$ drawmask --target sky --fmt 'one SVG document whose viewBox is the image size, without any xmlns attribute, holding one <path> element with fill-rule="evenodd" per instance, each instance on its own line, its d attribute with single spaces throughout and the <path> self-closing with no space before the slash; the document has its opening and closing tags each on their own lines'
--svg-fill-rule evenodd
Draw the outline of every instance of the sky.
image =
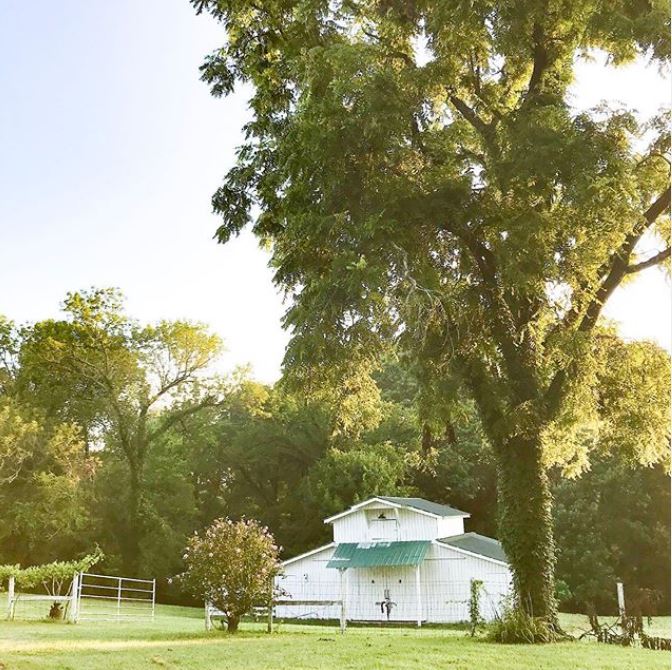
<svg viewBox="0 0 672 670">
<path fill-rule="evenodd" d="M 187 0 L 0 0 L 0 313 L 20 323 L 56 316 L 66 292 L 91 287 L 118 286 L 126 294 L 128 312 L 143 322 L 180 318 L 204 322 L 223 338 L 227 349 L 221 369 L 250 364 L 255 377 L 267 383 L 278 379 L 287 336 L 279 323 L 287 306 L 274 286 L 267 256 L 248 232 L 223 247 L 212 239 L 219 220 L 211 211 L 210 197 L 233 162 L 244 122 L 250 118 L 244 91 L 225 99 L 213 99 L 197 72 L 204 55 L 223 43 L 224 32 L 209 16 L 196 17 Z M 580 65 L 572 101 L 578 109 L 616 98 L 647 117 L 669 101 L 669 85 L 656 69 L 640 63 L 615 71 L 600 60 Z M 670 283 L 659 269 L 650 269 L 613 296 L 605 311 L 626 338 L 651 338 L 671 349 Z"/>
</svg>

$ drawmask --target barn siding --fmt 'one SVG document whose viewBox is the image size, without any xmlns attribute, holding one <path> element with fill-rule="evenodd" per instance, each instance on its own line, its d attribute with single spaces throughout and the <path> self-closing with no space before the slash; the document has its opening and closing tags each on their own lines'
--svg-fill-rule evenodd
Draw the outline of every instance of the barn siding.
<svg viewBox="0 0 672 670">
<path fill-rule="evenodd" d="M 486 619 L 492 619 L 501 609 L 501 600 L 509 591 L 510 574 L 506 566 L 463 553 L 436 543 L 431 546 L 425 561 L 420 566 L 421 586 L 422 619 L 429 622 L 444 623 L 464 621 L 469 618 L 468 605 L 470 594 L 470 580 L 475 578 L 484 581 L 484 591 L 481 598 L 481 612 Z M 389 568 L 352 569 L 347 571 L 347 619 L 352 620 L 384 621 L 387 617 L 378 604 L 384 600 L 386 588 L 394 604 L 390 619 L 394 621 L 416 621 L 417 601 L 414 567 Z M 295 600 L 336 600 L 340 598 L 340 576 L 338 570 L 325 567 L 335 550 L 333 546 L 322 551 L 286 565 L 284 577 L 278 579 L 278 584 Z M 276 615 L 282 618 L 302 618 L 337 619 L 341 613 L 338 606 L 281 606 L 276 607 Z"/>
<path fill-rule="evenodd" d="M 396 515 L 399 521 L 399 529 L 398 540 L 404 541 L 417 540 L 432 540 L 438 537 L 461 534 L 463 530 L 462 518 L 444 519 L 451 523 L 440 526 L 439 522 L 444 520 L 407 509 L 395 509 L 378 503 L 356 511 L 332 522 L 333 526 L 334 541 L 338 543 L 371 541 L 375 539 L 372 535 L 370 525 L 367 520 L 367 510 L 370 515 L 376 511 L 385 511 L 389 516 Z"/>
<path fill-rule="evenodd" d="M 443 538 L 451 536 L 460 535 L 464 533 L 464 517 L 445 517 L 438 520 L 438 533 L 436 537 Z"/>
</svg>

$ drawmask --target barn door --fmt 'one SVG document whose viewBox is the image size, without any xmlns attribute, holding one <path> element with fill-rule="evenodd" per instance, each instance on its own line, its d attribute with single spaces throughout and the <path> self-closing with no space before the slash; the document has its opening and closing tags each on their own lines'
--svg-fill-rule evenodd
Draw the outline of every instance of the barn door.
<svg viewBox="0 0 672 670">
<path fill-rule="evenodd" d="M 383 515 L 370 520 L 369 525 L 371 541 L 397 541 L 399 538 L 397 518 L 387 518 Z"/>
</svg>

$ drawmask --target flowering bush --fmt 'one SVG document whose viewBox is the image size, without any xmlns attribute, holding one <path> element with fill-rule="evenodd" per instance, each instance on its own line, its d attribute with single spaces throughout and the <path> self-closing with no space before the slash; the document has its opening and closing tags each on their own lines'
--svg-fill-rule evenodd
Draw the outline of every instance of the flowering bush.
<svg viewBox="0 0 672 670">
<path fill-rule="evenodd" d="M 202 534 L 195 533 L 190 539 L 183 557 L 187 567 L 182 579 L 194 596 L 205 599 L 223 612 L 227 623 L 227 630 L 232 633 L 237 630 L 240 619 L 256 605 L 269 603 L 274 594 L 273 578 L 278 574 L 280 566 L 278 555 L 279 549 L 267 528 L 261 526 L 257 521 L 243 519 L 235 523 L 229 519 L 218 519 Z"/>
</svg>

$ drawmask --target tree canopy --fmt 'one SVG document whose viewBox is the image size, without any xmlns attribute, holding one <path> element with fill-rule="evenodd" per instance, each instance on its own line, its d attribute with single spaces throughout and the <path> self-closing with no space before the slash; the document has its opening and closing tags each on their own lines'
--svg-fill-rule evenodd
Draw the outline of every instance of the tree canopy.
<svg viewBox="0 0 672 670">
<path fill-rule="evenodd" d="M 669 64 L 670 7 L 662 1 L 639 3 L 543 0 L 480 2 L 411 2 L 395 0 L 327 3 L 316 0 L 254 4 L 233 0 L 191 0 L 197 12 L 208 12 L 227 29 L 226 43 L 207 58 L 201 70 L 214 95 L 228 95 L 239 81 L 252 84 L 252 113 L 237 161 L 212 199 L 223 220 L 217 236 L 224 243 L 253 220 L 253 231 L 271 246 L 275 279 L 293 298 L 285 320 L 293 335 L 284 361 L 288 373 L 304 382 L 335 367 L 346 379 L 358 365 L 371 365 L 392 342 L 408 353 L 424 371 L 427 384 L 456 377 L 473 398 L 498 461 L 502 539 L 513 566 L 519 602 L 526 612 L 554 620 L 551 497 L 544 464 L 548 435 L 587 401 L 596 409 L 595 379 L 601 350 L 596 334 L 603 306 L 619 285 L 655 264 L 669 263 L 669 141 L 665 114 L 642 126 L 632 111 L 604 106 L 586 112 L 573 109 L 569 95 L 576 59 L 600 50 L 616 65 L 640 56 Z M 645 256 L 639 242 L 656 239 L 661 251 Z"/>
<path fill-rule="evenodd" d="M 330 389 L 321 385 L 298 392 L 282 381 L 270 387 L 251 380 L 243 369 L 222 382 L 203 369 L 196 388 L 153 407 L 147 419 L 150 429 L 180 417 L 146 446 L 140 480 L 138 576 L 156 577 L 160 598 L 185 598 L 167 579 L 183 570 L 182 551 L 189 537 L 221 517 L 256 519 L 271 530 L 287 559 L 331 540 L 324 518 L 372 495 L 415 495 L 470 511 L 468 530 L 498 537 L 497 460 L 473 400 L 454 376 L 426 383 L 425 371 L 405 355 L 386 357 L 379 371 L 351 376 L 346 385 Z M 624 342 L 602 328 L 599 340 L 605 344 L 595 366 L 597 409 L 557 423 L 558 439 L 545 447 L 545 462 L 556 503 L 553 521 L 558 534 L 558 573 L 575 608 L 615 609 L 613 578 L 624 579 L 629 594 L 645 587 L 662 593 L 661 612 L 669 602 L 669 479 L 665 473 L 668 438 L 669 355 L 649 342 Z M 50 353 L 64 340 L 66 318 L 54 341 L 32 337 L 54 321 L 16 328 L 7 323 L 12 345 L 1 352 L 7 382 L 0 393 L 0 563 L 0 578 L 31 564 L 79 560 L 97 545 L 105 552 L 99 570 L 129 576 L 128 541 L 131 483 L 129 462 L 119 443 L 118 425 L 108 417 L 110 398 L 86 394 L 75 376 L 51 364 Z M 216 402 L 183 414 L 203 394 L 223 391 Z M 122 400 L 132 420 L 136 386 L 130 384 Z M 114 361 L 136 361 L 122 353 L 136 351 L 127 344 L 115 351 Z M 83 360 L 96 360 L 94 347 Z"/>
</svg>

